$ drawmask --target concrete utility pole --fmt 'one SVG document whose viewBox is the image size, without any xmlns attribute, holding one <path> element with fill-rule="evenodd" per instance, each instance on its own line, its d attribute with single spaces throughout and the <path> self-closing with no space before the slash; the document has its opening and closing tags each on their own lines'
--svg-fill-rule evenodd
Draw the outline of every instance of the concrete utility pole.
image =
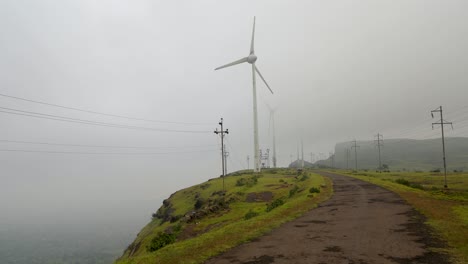
<svg viewBox="0 0 468 264">
<path fill-rule="evenodd" d="M 357 148 L 361 147 L 357 145 L 357 141 L 355 140 L 353 140 L 352 143 L 354 143 L 354 146 L 351 147 L 352 150 L 354 147 L 355 153 L 355 169 L 357 172 L 358 167 L 357 156 Z"/>
<path fill-rule="evenodd" d="M 335 157 L 335 156 L 332 152 L 331 154 L 331 167 L 333 168 L 336 166 L 334 165 L 335 159 L 334 161 Z"/>
<path fill-rule="evenodd" d="M 266 151 L 266 155 L 265 159 L 266 157 L 267 168 L 270 168 L 270 149 L 267 149 Z"/>
<path fill-rule="evenodd" d="M 223 129 L 223 118 L 220 119 L 222 120 L 218 123 L 221 127 L 221 131 L 218 131 L 218 127 L 214 132 L 216 134 L 220 134 L 221 136 L 221 147 L 222 165 L 222 169 L 223 187 L 223 191 L 225 191 L 225 180 L 224 182 L 225 174 L 225 168 L 224 170 L 225 165 L 224 140 L 224 136 L 229 133 L 228 129 L 224 130 Z"/>
<path fill-rule="evenodd" d="M 229 152 L 226 150 L 226 146 L 224 144 L 224 161 L 225 163 L 224 168 L 225 174 L 223 175 L 227 175 L 228 174 L 227 171 L 228 173 L 227 166 L 227 157 L 229 156 Z"/>
<path fill-rule="evenodd" d="M 349 169 L 349 165 L 350 149 L 348 148 L 345 149 L 346 161 L 346 169 Z"/>
<path fill-rule="evenodd" d="M 382 171 L 381 154 L 381 148 L 379 147 L 383 146 L 383 134 L 382 136 L 379 132 L 376 136 L 378 138 L 373 142 L 375 142 L 377 147 L 378 147 L 379 159 L 379 169 L 380 173 Z"/>
<path fill-rule="evenodd" d="M 444 188 L 448 188 L 447 181 L 447 177 L 446 162 L 445 149 L 444 130 L 444 124 L 450 124 L 452 127 L 453 130 L 453 126 L 452 122 L 446 122 L 443 118 L 443 113 L 442 106 L 440 106 L 440 107 L 436 109 L 431 111 L 431 116 L 434 118 L 433 112 L 439 112 L 440 114 L 440 121 L 437 123 L 432 123 L 432 129 L 433 129 L 435 124 L 439 124 L 441 125 L 442 141 L 443 155 L 444 175 Z"/>
<path fill-rule="evenodd" d="M 304 168 L 304 152 L 303 141 L 301 138 L 301 147 L 302 153 L 301 158 L 302 156 L 301 166 L 303 170 Z"/>
<path fill-rule="evenodd" d="M 299 161 L 299 144 L 297 144 L 297 161 Z"/>
<path fill-rule="evenodd" d="M 276 142 L 275 125 L 275 121 L 274 114 L 275 110 L 270 110 L 271 114 L 272 125 L 273 129 L 273 155 L 272 160 L 273 164 L 273 168 L 276 168 L 277 166 L 276 146 Z"/>
</svg>

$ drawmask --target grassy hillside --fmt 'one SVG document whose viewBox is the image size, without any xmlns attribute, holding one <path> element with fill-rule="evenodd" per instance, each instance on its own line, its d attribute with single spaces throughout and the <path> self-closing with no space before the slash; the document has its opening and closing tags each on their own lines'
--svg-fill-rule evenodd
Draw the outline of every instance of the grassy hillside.
<svg viewBox="0 0 468 264">
<path fill-rule="evenodd" d="M 309 171 L 297 174 L 296 170 L 284 169 L 268 169 L 257 176 L 248 171 L 233 173 L 225 178 L 225 186 L 226 192 L 223 192 L 223 182 L 221 178 L 213 179 L 201 184 L 176 192 L 163 202 L 163 206 L 154 214 L 151 222 L 141 230 L 134 242 L 126 249 L 122 257 L 117 260 L 118 264 L 129 263 L 200 263 L 228 249 L 259 236 L 286 222 L 296 218 L 316 206 L 320 202 L 331 196 L 332 188 L 331 181 Z"/>
<path fill-rule="evenodd" d="M 382 186 L 397 193 L 409 203 L 428 218 L 428 223 L 448 244 L 450 248 L 448 253 L 454 256 L 455 263 L 468 263 L 468 173 L 452 173 L 448 175 L 447 181 L 449 189 L 443 189 L 444 179 L 443 174 L 437 173 L 412 173 L 404 172 L 392 173 L 358 172 L 341 171 L 342 174 L 348 175 Z"/>
<path fill-rule="evenodd" d="M 386 139 L 381 150 L 382 163 L 389 165 L 391 170 L 398 170 L 417 171 L 415 170 L 427 171 L 443 168 L 442 157 L 442 143 L 440 138 L 436 139 L 419 140 L 409 139 Z M 446 138 L 446 148 L 447 166 L 450 171 L 457 170 L 468 171 L 468 138 L 458 138 Z M 357 141 L 359 147 L 357 151 L 358 169 L 368 169 L 373 170 L 379 167 L 378 158 L 378 150 L 373 141 Z M 340 168 L 346 168 L 347 164 L 346 153 L 347 148 L 351 150 L 351 142 L 336 143 L 335 150 L 335 167 Z M 353 149 L 350 153 L 348 165 L 350 169 L 355 167 L 355 154 Z M 331 165 L 330 160 L 317 162 L 320 164 Z"/>
</svg>

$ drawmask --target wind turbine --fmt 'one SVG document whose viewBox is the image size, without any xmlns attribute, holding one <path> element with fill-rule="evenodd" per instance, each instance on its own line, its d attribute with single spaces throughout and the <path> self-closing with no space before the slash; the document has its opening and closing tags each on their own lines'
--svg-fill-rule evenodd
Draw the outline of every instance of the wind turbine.
<svg viewBox="0 0 468 264">
<path fill-rule="evenodd" d="M 275 121 L 274 116 L 276 109 L 277 108 L 271 108 L 270 105 L 266 104 L 270 112 L 270 116 L 269 125 L 270 123 L 273 129 L 273 155 L 272 159 L 273 163 L 273 168 L 276 168 L 276 160 L 277 162 L 276 155 L 276 144 L 275 127 Z M 269 127 L 270 129 L 270 126 Z"/>
<path fill-rule="evenodd" d="M 267 83 L 258 69 L 255 64 L 257 57 L 254 52 L 254 46 L 255 24 L 255 16 L 254 18 L 252 36 L 250 50 L 250 54 L 246 57 L 240 59 L 225 65 L 219 67 L 214 70 L 217 70 L 228 67 L 247 62 L 252 65 L 252 70 L 253 92 L 253 104 L 254 138 L 254 172 L 260 172 L 260 155 L 258 133 L 258 123 L 257 110 L 256 77 L 257 72 L 270 91 L 273 95 L 273 92 Z"/>
</svg>

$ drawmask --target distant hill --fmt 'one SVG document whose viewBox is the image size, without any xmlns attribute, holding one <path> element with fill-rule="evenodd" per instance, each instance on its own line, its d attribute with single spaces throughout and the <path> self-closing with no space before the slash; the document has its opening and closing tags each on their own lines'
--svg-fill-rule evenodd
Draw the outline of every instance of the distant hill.
<svg viewBox="0 0 468 264">
<path fill-rule="evenodd" d="M 384 140 L 384 145 L 381 149 L 382 164 L 387 164 L 391 170 L 419 170 L 426 171 L 443 168 L 442 153 L 442 143 L 440 138 L 438 139 L 417 140 L 411 139 L 388 139 Z M 446 148 L 447 167 L 449 171 L 458 170 L 468 171 L 468 138 L 460 137 L 455 138 L 445 138 Z M 374 141 L 358 141 L 357 155 L 358 169 L 375 169 L 379 167 L 378 156 L 378 149 Z M 336 143 L 335 150 L 335 158 L 334 162 L 336 168 L 347 168 L 347 166 L 351 169 L 355 168 L 355 153 L 350 142 Z M 319 164 L 330 166 L 332 160 L 328 159 L 316 162 L 317 166 Z M 347 165 L 346 149 L 350 149 L 350 154 Z"/>
<path fill-rule="evenodd" d="M 290 163 L 288 167 L 291 168 L 301 168 L 302 166 L 302 160 L 297 160 Z M 304 161 L 304 167 L 306 168 L 310 168 L 314 167 L 314 164 L 310 162 Z"/>
</svg>

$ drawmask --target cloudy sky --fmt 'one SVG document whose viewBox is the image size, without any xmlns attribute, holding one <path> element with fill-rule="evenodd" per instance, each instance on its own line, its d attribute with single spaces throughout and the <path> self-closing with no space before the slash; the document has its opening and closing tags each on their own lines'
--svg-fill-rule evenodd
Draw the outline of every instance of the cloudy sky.
<svg viewBox="0 0 468 264">
<path fill-rule="evenodd" d="M 454 121 L 455 130 L 447 132 L 448 136 L 468 136 L 468 37 L 467 1 L 461 1 L 191 1 L 126 1 L 120 0 L 46 1 L 0 1 L 0 160 L 1 168 L 0 201 L 1 221 L 11 223 L 30 215 L 49 222 L 47 215 L 73 211 L 80 212 L 80 208 L 145 205 L 143 213 L 158 208 L 160 200 L 178 189 L 218 176 L 220 171 L 219 138 L 213 132 L 222 116 L 229 131 L 227 146 L 230 153 L 228 167 L 229 171 L 247 168 L 247 156 L 253 157 L 253 138 L 251 68 L 246 64 L 214 72 L 216 67 L 248 55 L 253 21 L 257 17 L 255 43 L 258 67 L 275 93 L 271 95 L 263 83 L 258 82 L 258 99 L 260 148 L 272 148 L 267 104 L 277 108 L 276 127 L 279 166 L 287 166 L 302 137 L 306 155 L 332 152 L 335 143 L 354 139 L 371 141 L 379 131 L 386 138 L 426 138 L 439 136 L 439 130 L 431 131 L 430 111 L 442 105 L 447 121 Z M 141 221 L 148 221 L 148 212 Z"/>
</svg>

